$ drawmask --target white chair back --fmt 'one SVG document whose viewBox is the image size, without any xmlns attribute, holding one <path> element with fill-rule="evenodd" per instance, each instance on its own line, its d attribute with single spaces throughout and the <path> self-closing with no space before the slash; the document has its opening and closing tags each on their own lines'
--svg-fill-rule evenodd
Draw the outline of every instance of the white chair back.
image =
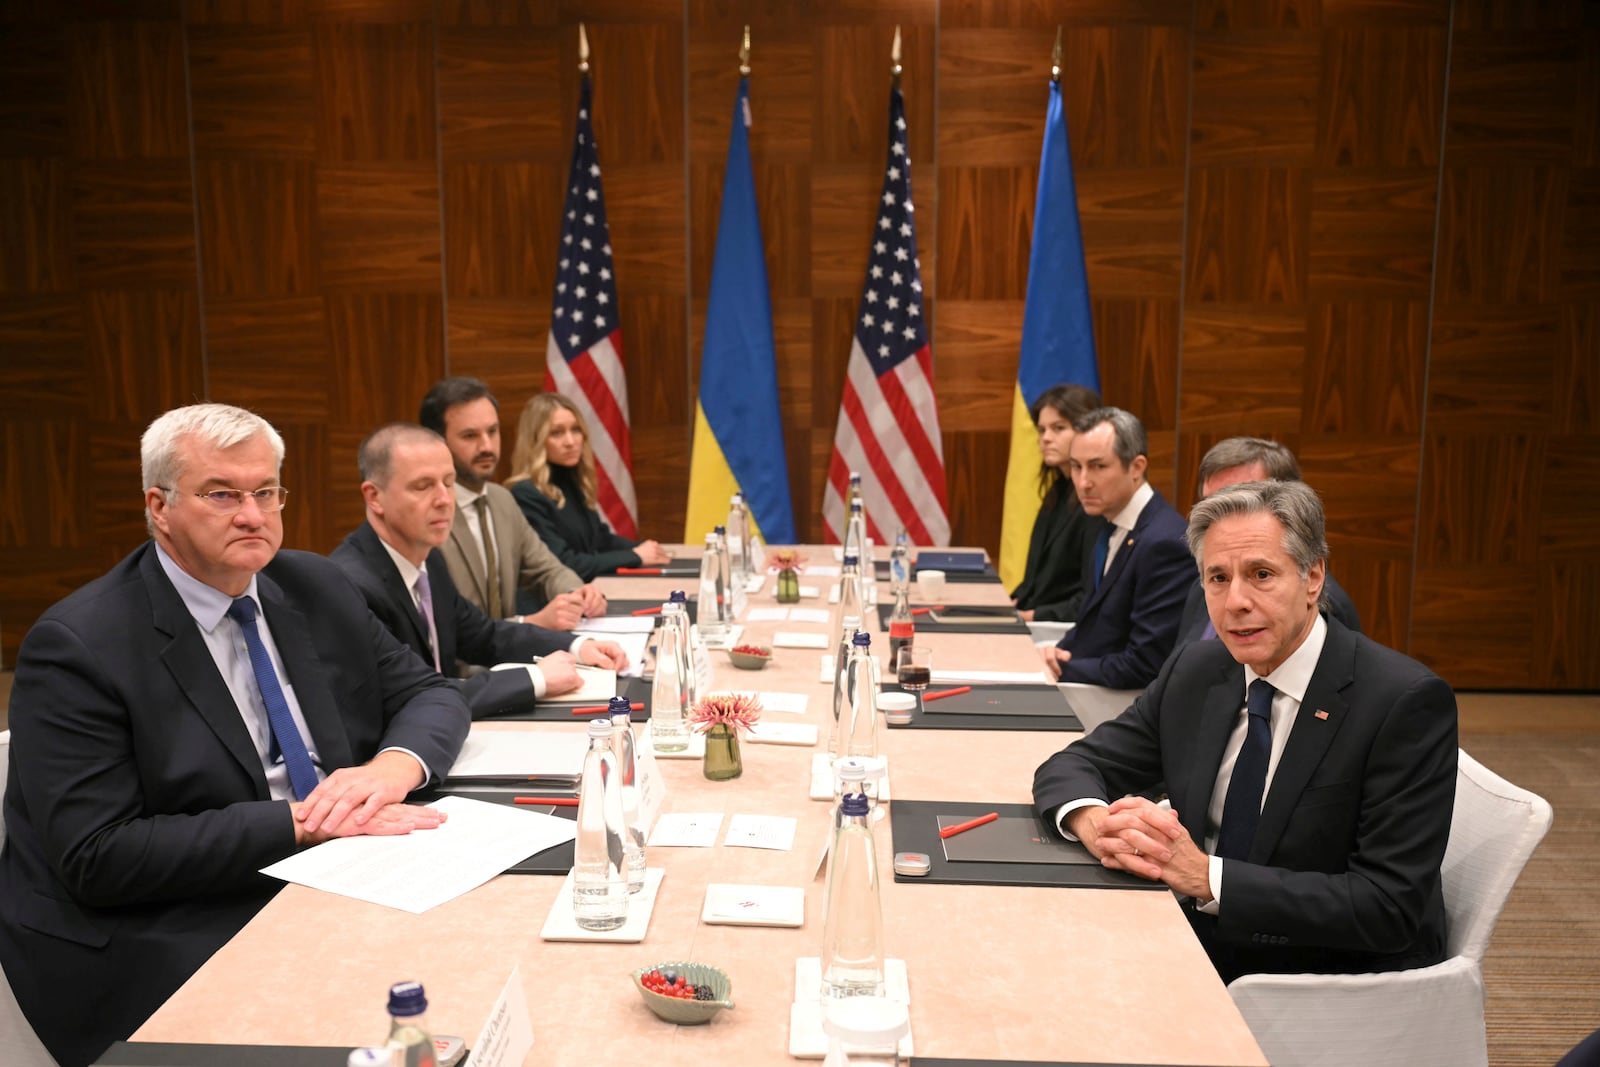
<svg viewBox="0 0 1600 1067">
<path fill-rule="evenodd" d="M 1447 919 L 1447 955 L 1465 955 L 1480 964 L 1508 895 L 1529 858 L 1552 824 L 1552 808 L 1546 800 L 1501 778 L 1462 750 L 1459 754 L 1457 785 L 1451 830 L 1441 871 Z"/>
</svg>

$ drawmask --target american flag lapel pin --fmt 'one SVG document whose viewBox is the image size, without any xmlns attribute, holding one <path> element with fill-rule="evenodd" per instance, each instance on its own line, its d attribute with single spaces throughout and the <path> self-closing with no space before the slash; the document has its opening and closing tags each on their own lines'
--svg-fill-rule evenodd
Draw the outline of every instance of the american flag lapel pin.
<svg viewBox="0 0 1600 1067">
<path fill-rule="evenodd" d="M 1313 715 L 1316 719 L 1325 721 L 1329 719 L 1329 713 L 1325 710 L 1318 709 Z"/>
</svg>

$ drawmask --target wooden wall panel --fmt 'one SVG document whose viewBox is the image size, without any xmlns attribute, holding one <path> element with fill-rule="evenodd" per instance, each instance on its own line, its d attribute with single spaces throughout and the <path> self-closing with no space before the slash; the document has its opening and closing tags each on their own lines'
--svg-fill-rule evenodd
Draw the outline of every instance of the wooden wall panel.
<svg viewBox="0 0 1600 1067">
<path fill-rule="evenodd" d="M 1064 25 L 1064 86 L 1104 396 L 1142 416 L 1151 434 L 1151 483 L 1186 507 L 1201 452 L 1232 432 L 1273 435 L 1293 447 L 1328 505 L 1334 568 L 1374 637 L 1421 657 L 1457 685 L 1594 687 L 1600 441 L 1600 33 L 1581 0 L 825 0 L 801 6 L 774 0 L 153 0 L 32 14 L 0 39 L 0 402 L 8 477 L 0 493 L 0 643 L 12 650 L 36 613 L 144 538 L 134 440 L 158 411 L 198 397 L 245 402 L 274 418 L 289 441 L 287 543 L 325 551 L 361 518 L 354 450 L 376 423 L 415 416 L 419 396 L 439 374 L 473 373 L 496 386 L 510 450 L 521 405 L 541 387 L 559 215 L 577 97 L 576 21 L 586 20 L 594 49 L 595 123 L 610 215 L 644 528 L 657 537 L 680 536 L 695 390 L 742 24 L 753 25 L 751 153 L 767 258 L 788 465 L 802 538 L 821 538 L 818 511 L 882 175 L 889 38 L 900 23 L 918 229 L 956 540 L 997 546 L 994 479 L 1006 453 L 1053 28 Z M 51 495 L 20 494 L 49 471 Z"/>
</svg>

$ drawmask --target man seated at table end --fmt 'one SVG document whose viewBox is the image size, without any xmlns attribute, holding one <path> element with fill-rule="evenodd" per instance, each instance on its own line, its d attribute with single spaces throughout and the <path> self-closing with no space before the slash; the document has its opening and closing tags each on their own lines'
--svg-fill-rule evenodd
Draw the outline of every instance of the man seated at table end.
<svg viewBox="0 0 1600 1067">
<path fill-rule="evenodd" d="M 126 1038 L 274 895 L 283 884 L 257 872 L 305 846 L 338 836 L 405 833 L 439 825 L 442 813 L 401 803 L 413 790 L 439 779 L 459 754 L 471 721 L 459 692 L 384 630 L 335 565 L 315 554 L 282 550 L 282 437 L 263 419 L 239 408 L 203 403 L 169 412 L 153 422 L 140 441 L 144 500 L 152 540 L 44 614 L 19 648 L 10 707 L 11 762 L 3 809 L 8 838 L 0 857 L 0 963 L 25 1017 L 61 1067 L 88 1064 L 114 1040 Z M 308 930 L 307 959 L 316 953 L 315 933 Z"/>
<path fill-rule="evenodd" d="M 1131 708 L 1041 764 L 1034 778 L 1034 800 L 1039 814 L 1110 867 L 1164 882 L 1182 897 L 1192 926 L 1225 981 L 1253 972 L 1357 973 L 1431 966 L 1445 953 L 1445 922 L 1440 873 L 1452 817 L 1458 749 L 1456 703 L 1450 687 L 1425 667 L 1318 614 L 1327 557 L 1322 506 L 1314 491 L 1300 482 L 1250 482 L 1224 489 L 1194 507 L 1187 542 L 1201 566 L 1209 613 L 1221 640 L 1196 642 L 1181 650 Z M 1166 782 L 1171 810 L 1136 794 Z"/>
</svg>

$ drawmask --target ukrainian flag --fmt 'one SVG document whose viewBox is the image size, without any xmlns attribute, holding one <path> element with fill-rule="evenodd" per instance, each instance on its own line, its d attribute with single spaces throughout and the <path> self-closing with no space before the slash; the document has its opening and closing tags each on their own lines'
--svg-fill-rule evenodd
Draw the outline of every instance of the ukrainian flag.
<svg viewBox="0 0 1600 1067">
<path fill-rule="evenodd" d="M 1033 524 L 1041 502 L 1037 479 L 1041 462 L 1036 428 L 1028 413 L 1029 406 L 1047 389 L 1060 383 L 1076 383 L 1100 392 L 1086 270 L 1060 82 L 1052 78 L 1038 185 L 1017 384 L 1014 395 L 1011 443 L 1005 488 L 999 574 L 1008 589 L 1022 581 Z"/>
<path fill-rule="evenodd" d="M 748 78 L 742 76 L 733 116 L 703 346 L 686 516 L 684 541 L 692 545 L 727 517 L 731 493 L 742 490 L 758 533 L 769 543 L 792 544 L 796 538 L 778 396 L 775 353 L 769 295 L 748 142 L 749 115 Z"/>
</svg>

